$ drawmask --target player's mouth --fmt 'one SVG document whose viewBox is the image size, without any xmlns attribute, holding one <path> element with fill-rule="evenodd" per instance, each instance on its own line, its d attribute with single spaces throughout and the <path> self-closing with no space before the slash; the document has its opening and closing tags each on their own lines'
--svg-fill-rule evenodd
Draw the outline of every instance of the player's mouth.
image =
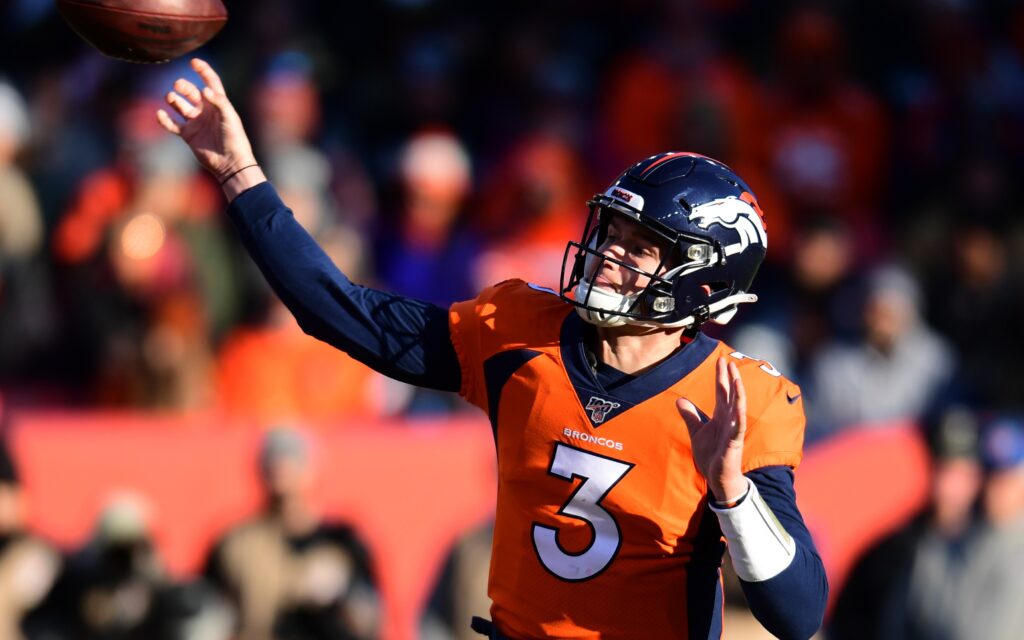
<svg viewBox="0 0 1024 640">
<path fill-rule="evenodd" d="M 598 274 L 598 275 L 594 277 L 592 282 L 592 286 L 598 287 L 612 291 L 617 291 L 618 286 L 611 282 L 609 279 L 602 275 Z"/>
</svg>

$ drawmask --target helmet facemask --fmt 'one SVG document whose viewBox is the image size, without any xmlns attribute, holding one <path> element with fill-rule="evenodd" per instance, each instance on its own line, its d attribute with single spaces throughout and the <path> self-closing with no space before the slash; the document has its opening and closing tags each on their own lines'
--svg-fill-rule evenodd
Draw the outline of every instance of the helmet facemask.
<svg viewBox="0 0 1024 640">
<path fill-rule="evenodd" d="M 718 242 L 711 238 L 688 234 L 666 228 L 613 201 L 599 196 L 590 202 L 590 211 L 582 242 L 568 242 L 563 259 L 560 293 L 563 299 L 576 306 L 579 314 L 588 322 L 601 326 L 633 325 L 659 327 L 681 327 L 700 324 L 692 314 L 682 319 L 676 303 L 682 279 L 720 263 L 723 252 Z M 655 235 L 661 248 L 660 261 L 654 272 L 649 272 L 599 251 L 606 239 L 610 221 L 615 214 L 627 218 Z M 624 295 L 602 286 L 595 286 L 591 279 L 603 269 L 606 260 L 647 279 L 646 287 L 636 292 Z"/>
</svg>

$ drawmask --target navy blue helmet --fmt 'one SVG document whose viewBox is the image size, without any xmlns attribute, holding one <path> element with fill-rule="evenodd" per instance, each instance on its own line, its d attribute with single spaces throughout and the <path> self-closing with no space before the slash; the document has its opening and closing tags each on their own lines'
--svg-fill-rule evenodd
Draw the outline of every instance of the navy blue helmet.
<svg viewBox="0 0 1024 640">
<path fill-rule="evenodd" d="M 627 169 L 605 191 L 589 200 L 590 213 L 581 242 L 569 242 L 563 260 L 560 293 L 563 299 L 576 306 L 581 316 L 590 323 L 606 326 L 629 324 L 662 327 L 698 327 L 709 320 L 723 325 L 735 315 L 737 305 L 758 299 L 748 291 L 766 252 L 767 240 L 763 214 L 750 188 L 726 165 L 696 153 L 672 152 L 652 156 Z M 646 228 L 663 241 L 662 261 L 655 273 L 645 272 L 598 251 L 605 238 L 610 217 L 622 214 Z M 624 295 L 591 284 L 585 274 L 600 272 L 594 261 L 611 261 L 649 278 L 649 284 L 639 293 Z"/>
</svg>

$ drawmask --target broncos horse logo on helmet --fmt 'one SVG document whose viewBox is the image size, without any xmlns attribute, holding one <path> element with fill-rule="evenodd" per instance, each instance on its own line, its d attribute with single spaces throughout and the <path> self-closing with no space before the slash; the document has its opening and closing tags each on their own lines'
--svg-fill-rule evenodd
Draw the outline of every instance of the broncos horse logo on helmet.
<svg viewBox="0 0 1024 640">
<path fill-rule="evenodd" d="M 749 203 L 734 197 L 729 197 L 694 207 L 689 217 L 692 222 L 702 229 L 707 229 L 713 224 L 718 224 L 737 231 L 739 238 L 739 242 L 725 246 L 725 252 L 726 256 L 740 253 L 753 243 L 758 243 L 766 247 L 767 243 L 766 232 L 761 218 Z"/>
<path fill-rule="evenodd" d="M 727 165 L 694 153 L 674 152 L 655 155 L 634 165 L 617 178 L 604 193 L 595 195 L 588 203 L 590 212 L 581 242 L 569 241 L 563 261 L 560 294 L 589 322 L 604 326 L 631 324 L 648 326 L 697 328 L 707 320 L 722 324 L 734 317 L 738 304 L 754 302 L 758 298 L 748 291 L 767 249 L 767 235 L 761 210 L 749 187 Z M 667 246 L 656 272 L 643 272 L 597 250 L 607 235 L 608 221 L 615 215 L 625 216 L 654 233 Z M 589 282 L 586 273 L 595 273 L 594 261 L 610 260 L 650 278 L 648 285 L 638 293 L 623 295 Z"/>
</svg>

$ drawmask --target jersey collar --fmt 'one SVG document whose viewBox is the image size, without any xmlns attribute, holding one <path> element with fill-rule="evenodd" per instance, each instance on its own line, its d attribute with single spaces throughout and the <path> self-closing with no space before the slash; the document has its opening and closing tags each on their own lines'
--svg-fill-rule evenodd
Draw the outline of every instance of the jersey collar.
<svg viewBox="0 0 1024 640">
<path fill-rule="evenodd" d="M 585 345 L 595 338 L 595 328 L 583 320 L 578 314 L 571 313 L 566 316 L 561 330 L 560 351 L 563 364 L 581 405 L 593 426 L 598 427 L 631 408 L 666 391 L 703 363 L 718 345 L 718 341 L 698 332 L 691 342 L 645 372 L 610 390 L 601 385 L 591 369 L 586 356 Z"/>
</svg>

